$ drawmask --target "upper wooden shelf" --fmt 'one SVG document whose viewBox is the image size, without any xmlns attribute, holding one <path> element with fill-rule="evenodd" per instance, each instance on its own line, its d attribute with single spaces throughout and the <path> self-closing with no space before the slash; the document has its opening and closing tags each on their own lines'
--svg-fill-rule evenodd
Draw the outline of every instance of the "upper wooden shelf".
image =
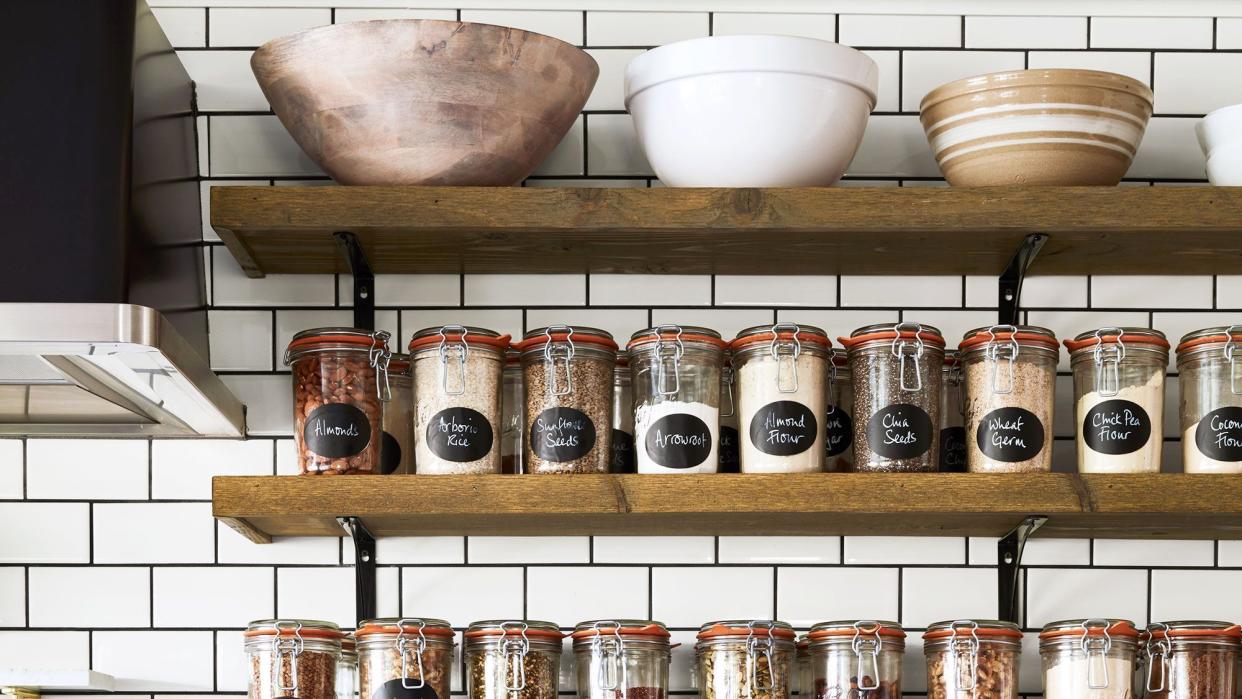
<svg viewBox="0 0 1242 699">
<path fill-rule="evenodd" d="M 1190 274 L 1237 273 L 1242 263 L 1242 188 L 1197 187 L 829 188 L 774 189 L 377 187 L 222 187 L 211 188 L 211 223 L 248 275 L 258 277 L 270 273 L 328 273 L 349 271 L 330 234 L 342 230 L 356 234 L 376 273 L 462 273 L 913 274 L 1000 274 L 1027 233 L 1046 233 L 1051 236 L 1031 270 L 1035 274 Z"/>
<path fill-rule="evenodd" d="M 213 514 L 255 542 L 267 542 L 273 536 L 342 536 L 337 516 L 357 516 L 376 535 L 864 535 L 1003 536 L 1030 514 L 1050 517 L 1038 536 L 1113 538 L 1242 539 L 1242 477 L 1223 475 L 1088 475 L 1046 474 L 867 474 L 474 476 L 216 477 L 213 481 Z"/>
</svg>

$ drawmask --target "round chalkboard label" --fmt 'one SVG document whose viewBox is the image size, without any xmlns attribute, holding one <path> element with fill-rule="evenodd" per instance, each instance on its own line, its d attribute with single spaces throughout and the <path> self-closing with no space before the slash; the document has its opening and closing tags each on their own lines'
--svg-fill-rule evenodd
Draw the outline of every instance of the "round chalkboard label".
<svg viewBox="0 0 1242 699">
<path fill-rule="evenodd" d="M 363 451 L 371 440 L 371 429 L 370 422 L 364 412 L 353 405 L 341 403 L 328 403 L 313 410 L 306 420 L 303 429 L 303 442 L 308 450 L 319 456 L 333 459 L 353 456 Z"/>
<path fill-rule="evenodd" d="M 636 473 L 636 456 L 634 450 L 634 438 L 632 434 L 622 430 L 612 429 L 612 454 L 611 469 L 613 473 Z"/>
<path fill-rule="evenodd" d="M 494 434 L 491 424 L 483 414 L 470 408 L 454 407 L 445 409 L 433 415 L 426 428 L 426 437 L 429 450 L 438 457 L 453 462 L 470 462 L 480 460 L 489 453 L 493 446 Z"/>
<path fill-rule="evenodd" d="M 939 471 L 944 472 L 956 472 L 963 473 L 967 471 L 966 427 L 954 426 L 941 429 L 940 434 Z"/>
<path fill-rule="evenodd" d="M 676 469 L 692 468 L 704 462 L 709 456 L 713 446 L 711 432 L 707 424 L 696 416 L 684 413 L 673 413 L 660 418 L 649 427 L 645 436 L 644 447 L 649 457 L 658 465 Z"/>
<path fill-rule="evenodd" d="M 424 682 L 419 687 L 420 680 L 416 678 L 408 678 L 404 680 L 400 677 L 385 682 L 373 692 L 371 699 L 438 699 L 437 694 L 429 683 Z M 408 689 L 406 685 L 411 685 Z"/>
<path fill-rule="evenodd" d="M 564 407 L 547 408 L 536 417 L 530 429 L 530 442 L 532 450 L 541 460 L 556 462 L 567 462 L 581 458 L 591 451 L 596 441 L 596 431 L 592 420 L 584 413 L 576 409 Z"/>
<path fill-rule="evenodd" d="M 1003 407 L 992 411 L 984 416 L 978 428 L 976 438 L 979 449 L 988 458 L 1004 462 L 1019 462 L 1031 459 L 1039 454 L 1045 443 L 1045 427 L 1036 415 L 1029 411 L 1018 407 Z"/>
<path fill-rule="evenodd" d="M 911 404 L 898 403 L 888 406 L 875 413 L 867 422 L 867 435 L 872 451 L 883 457 L 891 459 L 907 459 L 919 457 L 930 449 L 934 440 L 934 428 L 929 415 L 919 407 Z"/>
<path fill-rule="evenodd" d="M 826 456 L 831 457 L 841 454 L 850 448 L 853 440 L 853 423 L 849 414 L 836 406 L 830 406 L 825 421 L 825 444 Z"/>
<path fill-rule="evenodd" d="M 1088 447 L 1096 452 L 1111 455 L 1119 455 L 1135 452 L 1147 444 L 1151 435 L 1152 428 L 1150 418 L 1144 408 L 1130 400 L 1114 399 L 1099 403 L 1087 412 L 1081 426 L 1083 438 Z"/>
<path fill-rule="evenodd" d="M 394 436 L 385 430 L 382 434 L 381 448 L 380 471 L 381 475 L 386 475 L 394 473 L 400 464 L 402 455 L 400 445 Z"/>
<path fill-rule="evenodd" d="M 1195 442 L 1201 453 L 1213 460 L 1229 462 L 1242 461 L 1242 407 L 1223 407 L 1205 414 L 1199 423 L 1195 433 Z"/>
<path fill-rule="evenodd" d="M 760 451 L 767 454 L 779 456 L 795 455 L 809 449 L 817 436 L 818 430 L 818 423 L 812 411 L 803 404 L 793 401 L 776 401 L 760 408 L 751 419 L 749 434 L 752 444 Z"/>
<path fill-rule="evenodd" d="M 721 425 L 720 430 L 718 456 L 718 472 L 723 473 L 740 473 L 740 435 L 738 429 L 731 426 Z"/>
</svg>

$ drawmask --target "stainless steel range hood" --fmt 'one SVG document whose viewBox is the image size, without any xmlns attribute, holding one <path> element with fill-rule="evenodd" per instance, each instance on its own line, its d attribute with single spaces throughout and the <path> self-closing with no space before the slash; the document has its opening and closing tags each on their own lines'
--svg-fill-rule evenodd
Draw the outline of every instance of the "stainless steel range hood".
<svg viewBox="0 0 1242 699">
<path fill-rule="evenodd" d="M 125 304 L 74 304 L 0 303 L 0 434 L 75 436 L 175 436 L 242 437 L 244 432 L 244 407 L 162 315 L 147 307 Z"/>
</svg>

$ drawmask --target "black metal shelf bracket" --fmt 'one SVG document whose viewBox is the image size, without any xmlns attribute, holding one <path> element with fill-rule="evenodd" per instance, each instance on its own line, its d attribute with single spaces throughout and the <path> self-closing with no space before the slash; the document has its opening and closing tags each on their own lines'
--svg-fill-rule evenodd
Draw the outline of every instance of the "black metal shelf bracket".
<svg viewBox="0 0 1242 699">
<path fill-rule="evenodd" d="M 1046 522 L 1048 518 L 1040 514 L 1027 517 L 1016 527 L 998 541 L 998 619 L 1022 625 L 1020 599 L 1020 565 L 1025 544 L 1028 538 Z"/>
<path fill-rule="evenodd" d="M 375 325 L 374 274 L 364 251 L 358 242 L 356 235 L 350 232 L 339 231 L 332 234 L 337 245 L 348 264 L 353 277 L 353 290 L 352 299 L 354 315 L 354 327 L 374 331 Z"/>
<path fill-rule="evenodd" d="M 376 542 L 373 535 L 357 517 L 338 517 L 337 520 L 351 537 L 355 547 L 355 564 L 356 578 L 355 582 L 357 622 L 360 626 L 363 620 L 377 618 Z"/>
<path fill-rule="evenodd" d="M 998 325 L 1018 325 L 1020 320 L 1019 314 L 1022 284 L 1029 268 L 1048 238 L 1047 234 L 1028 234 L 999 278 L 998 301 Z"/>
</svg>

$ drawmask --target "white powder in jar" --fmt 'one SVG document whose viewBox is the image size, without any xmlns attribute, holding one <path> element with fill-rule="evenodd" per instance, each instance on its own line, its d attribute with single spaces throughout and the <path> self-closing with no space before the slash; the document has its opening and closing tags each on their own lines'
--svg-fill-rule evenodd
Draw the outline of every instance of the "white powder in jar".
<svg viewBox="0 0 1242 699">
<path fill-rule="evenodd" d="M 1044 699 L 1132 699 L 1132 687 L 1134 671 L 1134 661 L 1125 658 L 1109 656 L 1088 658 L 1084 656 L 1074 656 L 1047 667 L 1044 671 Z M 1103 670 L 1107 671 L 1107 686 L 1103 688 L 1090 688 L 1088 672 L 1092 672 L 1095 683 L 1103 685 L 1105 676 Z"/>
<path fill-rule="evenodd" d="M 1078 399 L 1075 413 L 1078 424 L 1078 470 L 1082 473 L 1152 473 L 1160 471 L 1161 459 L 1164 392 L 1164 373 L 1156 370 L 1145 384 L 1124 387 L 1115 395 L 1107 396 L 1097 391 L 1088 392 Z M 1107 447 L 1117 450 L 1132 449 L 1145 428 L 1149 434 L 1146 441 L 1136 448 L 1125 453 L 1105 453 L 1090 446 Z"/>
<path fill-rule="evenodd" d="M 1202 423 L 1201 419 L 1184 430 L 1182 440 L 1184 469 L 1185 473 L 1212 474 L 1235 474 L 1242 473 L 1242 461 L 1227 461 L 1214 459 L 1203 452 L 1197 442 L 1197 433 Z M 1232 423 L 1225 425 L 1219 422 L 1213 423 L 1212 416 L 1208 415 L 1203 418 L 1209 420 L 1209 428 L 1217 440 L 1229 440 L 1227 444 L 1223 444 L 1219 441 L 1213 443 L 1218 447 L 1236 450 L 1238 446 L 1235 437 L 1240 428 Z"/>
<path fill-rule="evenodd" d="M 716 473 L 718 468 L 719 408 L 700 402 L 664 401 L 648 405 L 636 405 L 635 410 L 635 447 L 637 454 L 637 468 L 639 473 Z"/>
<path fill-rule="evenodd" d="M 776 360 L 765 349 L 763 354 L 734 360 L 737 365 L 738 409 L 740 417 L 741 471 L 745 473 L 787 473 L 817 472 L 823 470 L 825 452 L 823 444 L 827 409 L 827 357 L 803 351 L 792 363 L 788 357 Z M 781 388 L 793 389 L 797 390 L 782 393 Z M 796 380 L 790 367 L 796 371 Z"/>
<path fill-rule="evenodd" d="M 415 444 L 414 473 L 438 475 L 501 473 L 500 441 L 501 437 L 501 390 L 502 360 L 498 353 L 471 347 L 463 364 L 452 355 L 447 362 L 442 362 L 436 349 L 415 354 L 413 362 L 414 386 L 414 407 L 413 428 Z"/>
</svg>

